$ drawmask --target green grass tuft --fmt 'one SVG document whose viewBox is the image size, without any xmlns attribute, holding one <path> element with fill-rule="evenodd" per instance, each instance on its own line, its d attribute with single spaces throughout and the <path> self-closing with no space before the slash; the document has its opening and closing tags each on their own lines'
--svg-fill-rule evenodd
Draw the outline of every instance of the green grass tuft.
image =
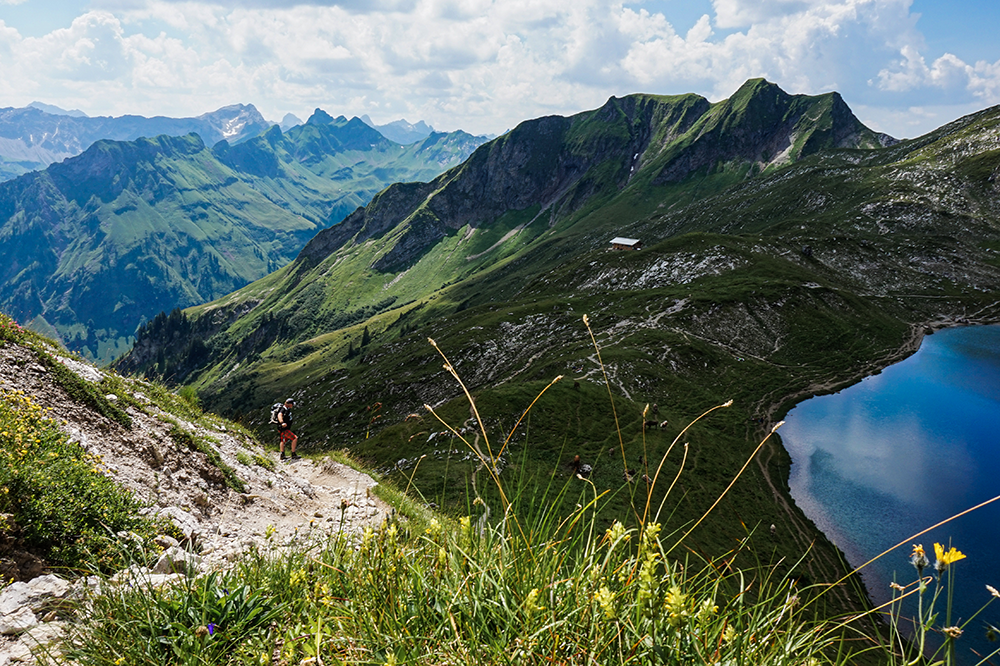
<svg viewBox="0 0 1000 666">
<path fill-rule="evenodd" d="M 229 466 L 224 462 L 216 449 L 209 443 L 202 440 L 189 431 L 175 424 L 168 433 L 175 443 L 191 451 L 196 451 L 204 454 L 210 463 L 219 469 L 224 479 L 225 485 L 241 493 L 247 493 L 246 485 L 243 480 L 239 478 L 234 469 Z"/>
</svg>

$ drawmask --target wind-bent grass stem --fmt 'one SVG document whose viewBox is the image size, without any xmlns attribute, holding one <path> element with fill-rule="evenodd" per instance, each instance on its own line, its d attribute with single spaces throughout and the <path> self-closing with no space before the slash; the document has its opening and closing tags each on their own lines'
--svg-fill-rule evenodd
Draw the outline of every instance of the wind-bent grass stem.
<svg viewBox="0 0 1000 666">
<path fill-rule="evenodd" d="M 999 495 L 953 515 L 916 533 L 894 545 L 862 564 L 855 568 L 850 572 L 833 583 L 829 584 L 828 589 L 832 589 L 860 571 L 891 552 L 904 545 L 912 542 L 923 535 L 954 520 L 986 506 L 1000 499 Z M 814 598 L 814 601 L 826 593 L 824 592 Z"/>
<path fill-rule="evenodd" d="M 501 448 L 498 456 L 502 456 L 517 429 L 543 394 L 556 383 L 563 379 L 564 375 L 558 375 L 544 388 L 539 392 L 517 420 L 505 439 L 504 443 Z"/>
<path fill-rule="evenodd" d="M 486 445 L 492 463 L 496 464 L 496 459 L 492 452 L 487 431 L 484 423 L 478 411 L 478 408 L 471 394 L 447 357 L 434 340 L 428 337 L 429 342 L 439 353 L 445 361 L 444 369 L 448 371 L 458 382 L 466 396 L 475 415 L 476 420 Z"/>
<path fill-rule="evenodd" d="M 753 459 L 770 437 L 784 423 L 783 421 L 774 425 L 771 430 L 758 445 L 729 484 L 713 503 L 702 515 L 694 525 L 690 527 L 678 541 L 671 548 L 668 553 L 672 551 L 676 546 L 683 542 L 690 533 L 701 524 L 704 520 L 726 495 L 747 468 Z M 724 405 L 722 406 L 729 406 L 731 402 Z"/>
<path fill-rule="evenodd" d="M 414 468 L 410 475 L 407 478 L 407 484 L 404 490 L 404 494 L 408 493 L 413 484 L 413 479 L 416 473 L 420 463 L 426 456 L 426 454 L 420 456 L 414 466 Z"/>
<path fill-rule="evenodd" d="M 680 478 L 684 470 L 688 455 L 689 449 L 689 444 L 685 443 L 681 464 L 680 464 L 673 480 L 667 490 L 657 510 L 656 518 L 653 521 L 658 521 L 659 517 L 667 498 L 669 497 L 673 489 Z"/>
<path fill-rule="evenodd" d="M 667 458 L 675 445 L 687 432 L 693 425 L 713 412 L 719 409 L 731 407 L 732 403 L 732 399 L 723 404 L 715 406 L 704 412 L 682 429 L 675 438 L 662 457 L 655 473 L 649 490 L 643 516 L 643 522 L 647 521 L 652 495 L 652 490 L 655 486 L 663 466 Z M 654 518 L 654 522 L 659 521 L 659 510 Z M 662 509 L 662 501 L 660 507 Z"/>
<path fill-rule="evenodd" d="M 622 456 L 623 463 L 626 469 L 628 468 L 624 441 L 622 435 L 618 416 L 610 383 L 605 366 L 601 357 L 600 349 L 590 325 L 589 319 L 588 315 L 584 314 L 582 320 L 591 338 L 604 379 L 607 390 L 614 419 L 616 432 L 619 440 L 619 446 Z"/>
</svg>

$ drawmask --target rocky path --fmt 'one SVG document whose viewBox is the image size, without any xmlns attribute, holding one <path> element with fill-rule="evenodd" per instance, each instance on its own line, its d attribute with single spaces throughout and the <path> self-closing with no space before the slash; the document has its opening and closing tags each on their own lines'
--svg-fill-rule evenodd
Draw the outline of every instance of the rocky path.
<svg viewBox="0 0 1000 666">
<path fill-rule="evenodd" d="M 154 388 L 139 381 L 128 383 L 131 394 L 144 408 L 125 407 L 134 424 L 128 429 L 74 400 L 41 363 L 33 351 L 15 344 L 0 344 L 0 400 L 12 392 L 20 392 L 45 409 L 61 429 L 90 453 L 101 457 L 101 471 L 130 490 L 148 506 L 144 511 L 168 517 L 185 536 L 185 545 L 199 554 L 201 570 L 223 569 L 248 548 L 277 548 L 302 538 L 312 538 L 342 531 L 352 533 L 382 523 L 392 508 L 370 492 L 376 483 L 371 477 L 330 458 L 278 462 L 276 452 L 264 450 L 251 439 L 215 417 L 192 420 L 165 413 L 153 403 Z M 25 645 L 52 630 L 55 619 L 3 596 L 13 587 L 49 579 L 47 564 L 28 553 L 0 552 L 0 573 L 6 582 L 19 581 L 0 591 L 0 665 L 30 660 Z M 243 493 L 226 486 L 222 475 L 205 454 L 178 444 L 175 434 L 178 428 L 214 450 L 225 464 L 233 469 L 246 488 Z M 105 373 L 79 360 L 63 358 L 63 362 L 87 382 L 100 382 Z M 124 405 L 119 395 L 107 397 Z"/>
</svg>

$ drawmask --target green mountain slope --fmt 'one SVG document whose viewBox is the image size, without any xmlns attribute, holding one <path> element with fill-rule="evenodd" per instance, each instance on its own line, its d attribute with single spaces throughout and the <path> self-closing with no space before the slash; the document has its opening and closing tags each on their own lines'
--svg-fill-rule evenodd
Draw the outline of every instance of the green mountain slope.
<svg viewBox="0 0 1000 666">
<path fill-rule="evenodd" d="M 303 446 L 346 447 L 438 504 L 461 506 L 477 467 L 467 447 L 423 408 L 430 404 L 448 422 L 474 433 L 468 405 L 431 337 L 475 396 L 496 448 L 510 436 L 498 463 L 507 473 L 566 488 L 565 502 L 587 502 L 591 486 L 577 481 L 570 464 L 577 455 L 594 469 L 589 478 L 613 514 L 630 516 L 643 485 L 684 426 L 705 410 L 733 398 L 735 404 L 686 432 L 659 473 L 668 480 L 685 468 L 671 499 L 669 528 L 690 524 L 720 494 L 776 420 L 798 399 L 855 381 L 909 352 L 926 327 L 1000 318 L 993 292 L 1000 286 L 996 175 L 1000 160 L 990 142 L 1000 124 L 1000 109 L 983 112 L 917 140 L 896 144 L 861 127 L 838 96 L 788 96 L 765 82 L 751 81 L 731 99 L 713 105 L 694 96 L 615 98 L 596 112 L 526 122 L 431 182 L 390 186 L 340 224 L 317 234 L 292 264 L 226 297 L 149 325 L 120 366 L 195 384 L 205 402 L 263 428 L 268 404 L 290 395 L 298 399 Z M 834 579 L 842 563 L 786 495 L 787 455 L 772 442 L 693 537 L 694 548 L 722 554 L 755 525 L 780 525 L 773 552 L 793 563 L 809 551 L 807 578 Z M 609 252 L 608 241 L 619 234 L 639 238 L 646 244 L 640 252 Z M 565 378 L 547 390 L 519 426 L 517 421 L 534 397 L 559 374 Z M 601 354 L 581 320 L 587 314 Z"/>
<path fill-rule="evenodd" d="M 349 240 L 355 245 L 390 233 L 374 268 L 390 273 L 409 266 L 445 236 L 464 228 L 478 230 L 495 226 L 502 217 L 530 211 L 533 205 L 550 226 L 562 221 L 572 224 L 589 208 L 604 206 L 625 194 L 649 197 L 651 188 L 659 198 L 681 203 L 716 192 L 754 172 L 766 172 L 824 149 L 872 147 L 892 141 L 861 126 L 837 93 L 816 97 L 789 96 L 772 84 L 756 79 L 745 84 L 732 98 L 714 105 L 695 95 L 664 97 L 637 95 L 608 101 L 603 108 L 568 118 L 550 117 L 527 122 L 473 154 L 464 164 L 420 188 L 387 190 L 377 204 L 351 216 L 335 230 L 320 235 L 306 249 L 303 256 L 315 261 Z M 694 189 L 681 185 L 696 182 Z"/>
<path fill-rule="evenodd" d="M 98 360 L 109 360 L 127 349 L 136 327 L 159 312 L 212 300 L 286 265 L 317 231 L 338 221 L 392 181 L 429 178 L 466 157 L 482 141 L 465 133 L 435 134 L 412 146 L 395 145 L 357 119 L 334 118 L 318 110 L 308 122 L 283 134 L 276 126 L 255 139 L 233 146 L 224 141 L 208 149 L 197 135 L 143 139 L 132 142 L 100 141 L 78 157 L 0 185 L 0 284 L 4 285 L 0 306 L 20 320 L 61 339 L 70 348 Z"/>
<path fill-rule="evenodd" d="M 568 118 L 549 117 L 527 122 L 474 152 L 467 161 L 427 183 L 396 184 L 379 193 L 370 203 L 308 242 L 294 264 L 225 299 L 224 311 L 246 313 L 232 321 L 227 314 L 211 330 L 222 335 L 215 346 L 222 352 L 245 340 L 277 339 L 301 340 L 340 329 L 395 306 L 424 299 L 445 285 L 488 275 L 508 262 L 532 267 L 512 279 L 532 276 L 564 261 L 563 253 L 577 254 L 605 244 L 608 234 L 667 205 L 675 207 L 716 193 L 757 173 L 767 173 L 827 147 L 877 146 L 888 141 L 861 126 L 836 94 L 813 97 L 787 95 L 774 85 L 758 80 L 748 82 L 733 98 L 714 105 L 695 95 L 664 97 L 640 95 L 610 100 L 603 108 Z M 556 242 L 562 248 L 557 259 L 526 259 Z M 133 367 L 145 369 L 151 359 L 139 349 L 132 356 Z M 584 244 L 573 249 L 574 241 L 558 240 L 584 235 Z"/>
</svg>

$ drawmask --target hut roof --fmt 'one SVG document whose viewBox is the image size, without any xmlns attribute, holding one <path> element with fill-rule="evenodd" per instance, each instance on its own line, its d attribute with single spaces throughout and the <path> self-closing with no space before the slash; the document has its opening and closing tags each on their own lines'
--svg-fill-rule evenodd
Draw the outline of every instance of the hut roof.
<svg viewBox="0 0 1000 666">
<path fill-rule="evenodd" d="M 641 242 L 639 239 L 635 239 L 622 237 L 616 237 L 610 241 L 611 244 L 620 245 L 634 245 Z"/>
</svg>

